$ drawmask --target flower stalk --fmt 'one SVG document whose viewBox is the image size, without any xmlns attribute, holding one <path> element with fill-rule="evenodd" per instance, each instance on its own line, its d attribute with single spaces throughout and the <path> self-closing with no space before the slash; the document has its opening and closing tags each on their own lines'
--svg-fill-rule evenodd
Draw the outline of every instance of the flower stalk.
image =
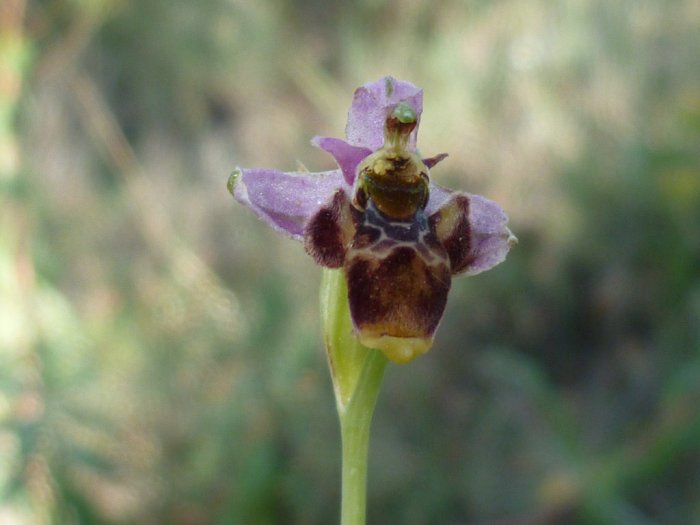
<svg viewBox="0 0 700 525">
<path fill-rule="evenodd" d="M 324 269 L 321 287 L 321 308 L 327 353 L 336 399 L 341 431 L 342 447 L 342 480 L 341 525 L 364 525 L 366 513 L 366 494 L 367 464 L 371 421 L 388 359 L 379 351 L 364 347 L 353 333 L 347 297 L 347 285 L 342 271 Z"/>
<path fill-rule="evenodd" d="M 366 487 L 369 441 L 371 422 L 382 381 L 387 360 L 381 352 L 372 350 L 366 359 L 356 391 L 345 413 L 339 413 L 342 443 L 342 482 L 341 525 L 364 525 L 366 512 Z"/>
</svg>

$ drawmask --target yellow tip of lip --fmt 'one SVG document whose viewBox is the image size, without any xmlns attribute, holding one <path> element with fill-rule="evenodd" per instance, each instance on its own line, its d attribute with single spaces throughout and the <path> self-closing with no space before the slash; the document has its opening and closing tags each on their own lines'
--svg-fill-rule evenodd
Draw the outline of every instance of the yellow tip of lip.
<svg viewBox="0 0 700 525">
<path fill-rule="evenodd" d="M 405 337 L 387 336 L 389 335 L 378 336 L 370 335 L 364 336 L 360 333 L 359 338 L 361 343 L 366 347 L 382 351 L 392 362 L 399 364 L 405 364 L 426 353 L 432 345 L 432 338 Z"/>
</svg>

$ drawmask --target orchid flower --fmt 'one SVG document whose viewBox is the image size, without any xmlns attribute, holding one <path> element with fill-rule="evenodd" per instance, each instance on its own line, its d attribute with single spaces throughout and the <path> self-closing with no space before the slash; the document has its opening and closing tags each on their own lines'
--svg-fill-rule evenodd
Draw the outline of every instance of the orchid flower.
<svg viewBox="0 0 700 525">
<path fill-rule="evenodd" d="M 502 262 L 516 239 L 507 227 L 507 216 L 497 204 L 481 196 L 446 189 L 431 182 L 430 171 L 446 154 L 423 159 L 416 148 L 417 131 L 422 109 L 422 91 L 411 83 L 387 77 L 356 89 L 348 117 L 346 139 L 315 137 L 311 143 L 331 154 L 339 168 L 319 173 L 299 172 L 287 173 L 265 168 L 237 168 L 230 177 L 228 187 L 233 196 L 277 231 L 302 242 L 309 255 L 323 267 L 343 270 L 354 333 L 364 346 L 381 351 L 394 362 L 405 363 L 428 351 L 445 308 L 453 275 L 476 275 Z"/>
<path fill-rule="evenodd" d="M 367 459 L 371 421 L 387 360 L 405 364 L 430 349 L 434 334 L 443 314 L 453 274 L 475 275 L 502 262 L 516 239 L 507 227 L 507 216 L 497 204 L 483 197 L 443 188 L 431 182 L 430 171 L 446 154 L 423 159 L 416 148 L 417 131 L 422 109 L 422 91 L 412 84 L 388 77 L 357 89 L 348 116 L 346 140 L 316 136 L 311 143 L 334 156 L 339 169 L 317 173 L 236 168 L 227 183 L 233 196 L 276 230 L 303 243 L 306 250 L 324 269 L 321 287 L 321 310 L 326 348 L 340 422 L 342 442 L 342 484 L 341 525 L 365 525 Z"/>
</svg>

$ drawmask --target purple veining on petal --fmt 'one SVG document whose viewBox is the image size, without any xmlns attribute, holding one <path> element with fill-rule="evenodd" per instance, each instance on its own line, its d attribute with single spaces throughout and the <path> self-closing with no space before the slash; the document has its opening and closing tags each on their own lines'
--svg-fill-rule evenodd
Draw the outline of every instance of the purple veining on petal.
<svg viewBox="0 0 700 525">
<path fill-rule="evenodd" d="M 422 90 L 408 82 L 395 80 L 391 77 L 386 77 L 376 82 L 367 84 L 357 89 L 349 112 L 346 133 L 348 141 L 351 145 L 368 148 L 374 151 L 380 148 L 384 142 L 384 124 L 389 112 L 398 102 L 405 101 L 415 110 L 419 120 L 422 110 Z M 415 150 L 418 125 L 409 138 L 409 147 Z"/>
<path fill-rule="evenodd" d="M 329 200 L 338 188 L 342 188 L 349 193 L 349 189 L 340 170 L 335 170 L 318 173 L 299 172 L 287 173 L 269 169 L 246 169 L 238 168 L 231 177 L 230 189 L 237 200 L 251 209 L 261 219 L 276 230 L 297 240 L 303 240 L 304 224 L 317 210 Z"/>
<path fill-rule="evenodd" d="M 479 195 L 469 194 L 470 202 L 469 219 L 471 230 L 471 250 L 475 259 L 465 271 L 465 275 L 474 275 L 490 269 L 504 261 L 511 246 L 517 242 L 517 238 L 513 235 L 507 226 L 508 218 L 503 209 L 496 203 Z"/>
<path fill-rule="evenodd" d="M 372 152 L 370 149 L 351 145 L 341 139 L 328 137 L 321 137 L 317 136 L 312 139 L 311 143 L 315 146 L 320 148 L 333 155 L 338 165 L 342 170 L 344 178 L 348 185 L 352 186 L 354 182 L 356 174 L 356 169 L 359 163 Z"/>
</svg>

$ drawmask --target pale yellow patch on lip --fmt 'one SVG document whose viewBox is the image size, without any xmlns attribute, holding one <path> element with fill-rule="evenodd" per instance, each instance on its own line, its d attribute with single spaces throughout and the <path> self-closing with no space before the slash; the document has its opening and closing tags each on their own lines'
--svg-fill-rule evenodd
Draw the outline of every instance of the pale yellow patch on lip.
<svg viewBox="0 0 700 525">
<path fill-rule="evenodd" d="M 360 342 L 366 347 L 382 351 L 392 362 L 399 364 L 405 364 L 426 353 L 432 345 L 432 338 L 406 337 L 400 337 L 384 335 L 380 336 L 359 334 Z"/>
</svg>

